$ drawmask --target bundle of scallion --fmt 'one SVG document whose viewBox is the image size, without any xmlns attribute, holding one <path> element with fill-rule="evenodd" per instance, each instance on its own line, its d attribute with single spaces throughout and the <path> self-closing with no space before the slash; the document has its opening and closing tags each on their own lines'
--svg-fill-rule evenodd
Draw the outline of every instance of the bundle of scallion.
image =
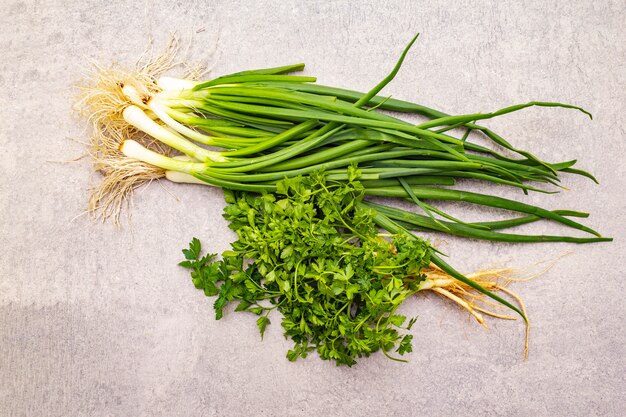
<svg viewBox="0 0 626 417">
<path fill-rule="evenodd" d="M 93 153 L 97 169 L 105 174 L 104 181 L 91 197 L 91 209 L 106 217 L 116 217 L 129 192 L 143 182 L 165 176 L 172 181 L 198 183 L 234 190 L 254 192 L 275 192 L 277 181 L 324 170 L 328 180 L 347 181 L 357 174 L 367 196 L 396 197 L 414 202 L 425 214 L 417 214 L 378 203 L 363 201 L 362 206 L 376 209 L 378 225 L 394 233 L 403 229 L 432 230 L 471 238 L 513 242 L 558 241 L 580 243 L 610 241 L 597 232 L 570 218 L 588 216 L 578 211 L 550 210 L 500 197 L 452 189 L 456 179 L 465 178 L 549 194 L 531 183 L 545 183 L 557 186 L 562 172 L 582 175 L 596 181 L 590 173 L 573 168 L 575 161 L 545 163 L 529 152 L 517 149 L 502 137 L 476 122 L 534 106 L 572 108 L 592 116 L 581 107 L 551 102 L 533 102 L 512 106 L 493 112 L 452 116 L 418 104 L 383 97 L 378 94 L 396 75 L 416 36 L 405 49 L 391 73 L 367 93 L 319 85 L 314 77 L 286 75 L 304 68 L 303 64 L 241 72 L 204 81 L 159 76 L 175 63 L 171 53 L 143 67 L 128 72 L 117 68 L 98 68 L 95 78 L 83 86 L 81 104 L 94 128 Z M 459 201 L 518 212 L 523 216 L 503 221 L 469 223 L 445 213 L 430 203 L 439 200 Z M 551 220 L 588 233 L 593 237 L 523 235 L 496 231 L 543 219 Z M 496 299 L 503 301 L 460 275 L 433 253 L 432 261 L 451 275 Z M 489 139 L 500 152 L 468 141 L 473 131 Z M 417 114 L 429 119 L 416 125 L 400 118 L 404 114 Z M 460 130 L 464 133 L 459 138 L 452 134 Z M 517 154 L 516 159 L 501 153 Z"/>
</svg>

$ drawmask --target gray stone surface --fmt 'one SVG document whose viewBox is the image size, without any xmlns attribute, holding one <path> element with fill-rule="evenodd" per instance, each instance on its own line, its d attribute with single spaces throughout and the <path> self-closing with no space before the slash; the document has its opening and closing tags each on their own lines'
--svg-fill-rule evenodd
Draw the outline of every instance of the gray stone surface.
<svg viewBox="0 0 626 417">
<path fill-rule="evenodd" d="M 366 416 L 621 416 L 626 412 L 624 266 L 626 77 L 626 4 L 622 1 L 500 1 L 356 2 L 134 1 L 8 1 L 0 9 L 0 334 L 0 416 L 302 416 L 307 415 Z M 366 90 L 384 76 L 414 32 L 423 32 L 401 72 L 385 92 L 456 113 L 487 111 L 534 99 L 563 101 L 582 105 L 594 114 L 593 122 L 574 110 L 532 109 L 487 123 L 516 144 L 552 161 L 574 158 L 600 178 L 600 187 L 581 177 L 567 176 L 563 184 L 572 190 L 555 195 L 524 195 L 504 188 L 494 192 L 550 207 L 591 211 L 587 224 L 617 239 L 614 243 L 579 246 L 564 244 L 511 245 L 432 236 L 461 271 L 496 263 L 537 270 L 537 264 L 574 250 L 540 278 L 513 286 L 526 301 L 533 324 L 530 359 L 522 361 L 523 326 L 519 323 L 490 321 L 491 331 L 486 331 L 448 303 L 431 296 L 412 299 L 402 311 L 420 317 L 413 329 L 415 347 L 408 364 L 395 363 L 378 354 L 350 369 L 312 358 L 291 364 L 284 358 L 288 345 L 276 324 L 270 326 L 262 343 L 250 316 L 230 314 L 216 323 L 211 302 L 193 288 L 185 272 L 176 266 L 183 246 L 195 235 L 212 251 L 225 250 L 233 237 L 221 216 L 221 192 L 196 186 L 154 184 L 135 194 L 131 221 L 120 230 L 112 225 L 95 223 L 83 214 L 90 185 L 98 181 L 87 159 L 64 163 L 83 154 L 84 124 L 72 114 L 72 88 L 88 67 L 88 61 L 134 63 L 152 36 L 159 48 L 172 30 L 193 41 L 188 56 L 209 61 L 215 74 L 302 61 L 324 83 Z M 559 233 L 556 225 L 542 222 L 526 231 Z M 475 209 L 465 217 L 482 218 Z"/>
</svg>

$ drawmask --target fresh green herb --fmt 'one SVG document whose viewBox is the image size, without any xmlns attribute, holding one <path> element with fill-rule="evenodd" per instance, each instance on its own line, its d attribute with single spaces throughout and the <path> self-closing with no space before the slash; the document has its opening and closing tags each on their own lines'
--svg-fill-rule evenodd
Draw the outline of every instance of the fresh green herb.
<svg viewBox="0 0 626 417">
<path fill-rule="evenodd" d="M 275 309 L 281 314 L 284 333 L 295 343 L 286 356 L 292 361 L 316 349 L 322 359 L 334 360 L 337 364 L 354 365 L 357 358 L 381 350 L 391 358 L 411 351 L 411 335 L 403 335 L 400 331 L 411 328 L 415 320 L 411 319 L 404 328 L 406 318 L 395 311 L 406 298 L 420 290 L 420 284 L 426 277 L 420 272 L 429 265 L 431 249 L 427 242 L 412 237 L 404 233 L 386 236 L 380 235 L 374 221 L 375 211 L 358 205 L 364 192 L 359 182 L 327 181 L 324 174 L 318 173 L 311 176 L 288 179 L 278 183 L 278 193 L 259 195 L 237 192 L 230 196 L 232 203 L 225 208 L 225 217 L 239 238 L 220 260 L 213 261 L 214 255 L 201 256 L 199 239 L 193 239 L 181 265 L 192 270 L 191 274 L 194 285 L 208 296 L 218 295 L 214 305 L 217 320 L 221 318 L 228 303 L 237 303 L 236 311 L 248 311 L 260 316 L 257 321 L 261 336 L 270 322 L 269 314 Z"/>
</svg>

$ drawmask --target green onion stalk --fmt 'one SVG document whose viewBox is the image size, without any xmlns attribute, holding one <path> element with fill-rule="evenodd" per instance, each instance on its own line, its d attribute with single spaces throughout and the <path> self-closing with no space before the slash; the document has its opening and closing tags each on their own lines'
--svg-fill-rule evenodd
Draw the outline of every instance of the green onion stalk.
<svg viewBox="0 0 626 417">
<path fill-rule="evenodd" d="M 587 110 L 568 104 L 535 101 L 511 106 L 493 112 L 452 115 L 418 104 L 386 97 L 378 94 L 397 74 L 417 35 L 404 50 L 392 71 L 367 93 L 320 85 L 314 77 L 290 75 L 305 68 L 303 64 L 239 72 L 205 81 L 195 79 L 158 76 L 171 60 L 163 59 L 129 74 L 112 69 L 100 70 L 97 82 L 85 88 L 82 104 L 97 131 L 94 151 L 107 178 L 93 198 L 108 215 L 118 215 L 121 201 L 140 181 L 163 177 L 175 182 L 198 183 L 226 189 L 271 194 L 282 179 L 324 171 L 329 179 L 337 181 L 360 180 L 366 197 L 383 197 L 401 199 L 414 203 L 417 213 L 367 199 L 361 203 L 362 207 L 377 210 L 379 225 L 393 233 L 403 230 L 434 231 L 475 239 L 510 242 L 560 242 L 589 243 L 612 240 L 574 219 L 588 217 L 587 213 L 568 210 L 551 210 L 490 194 L 475 193 L 453 188 L 459 178 L 517 188 L 521 193 L 538 192 L 548 194 L 557 193 L 562 172 L 581 175 L 597 182 L 589 172 L 574 168 L 575 160 L 553 163 L 542 161 L 532 153 L 515 147 L 501 136 L 479 123 L 530 107 L 557 107 L 577 110 L 591 117 Z M 453 216 L 436 207 L 436 201 L 457 201 L 516 212 L 517 216 L 507 220 L 484 222 L 470 222 Z M 586 237 L 506 233 L 501 230 L 541 220 L 549 220 L 590 235 Z M 433 252 L 433 264 L 456 278 L 473 285 Z M 483 136 L 494 146 L 489 147 L 472 143 L 472 135 Z M 523 315 L 521 311 L 478 285 L 478 290 L 507 305 Z M 417 125 L 402 118 L 407 115 L 419 115 L 426 119 Z"/>
</svg>

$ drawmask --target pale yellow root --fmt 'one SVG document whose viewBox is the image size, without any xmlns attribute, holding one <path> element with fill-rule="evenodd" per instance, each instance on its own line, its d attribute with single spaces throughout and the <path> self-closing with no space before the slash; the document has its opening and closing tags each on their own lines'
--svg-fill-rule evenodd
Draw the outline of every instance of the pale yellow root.
<svg viewBox="0 0 626 417">
<path fill-rule="evenodd" d="M 468 311 L 480 324 L 486 328 L 488 328 L 486 325 L 482 315 L 477 312 L 475 307 L 474 309 L 467 301 L 445 289 L 440 287 L 432 287 L 431 290 L 445 297 L 450 299 Z"/>
<path fill-rule="evenodd" d="M 500 319 L 515 321 L 516 317 L 496 312 L 488 308 L 497 308 L 501 306 L 473 288 L 453 278 L 432 263 L 423 273 L 428 277 L 420 286 L 421 290 L 429 290 L 452 301 L 467 311 L 476 319 L 478 323 L 487 328 L 483 314 Z M 520 296 L 507 287 L 512 281 L 523 281 L 529 278 L 515 278 L 516 271 L 509 269 L 487 269 L 465 275 L 469 278 L 491 292 L 502 292 L 508 295 L 517 303 L 524 315 L 528 318 L 525 306 Z M 524 349 L 524 357 L 528 358 L 530 331 L 530 322 L 528 319 L 526 326 Z"/>
<path fill-rule="evenodd" d="M 91 189 L 87 211 L 96 218 L 102 220 L 111 219 L 118 225 L 121 210 L 130 203 L 130 197 L 134 189 L 166 175 L 164 170 L 124 156 L 118 149 L 122 141 L 132 138 L 153 151 L 169 156 L 173 150 L 165 145 L 136 130 L 125 121 L 122 115 L 123 110 L 131 103 L 122 91 L 122 87 L 131 86 L 136 89 L 141 97 L 147 98 L 161 90 L 156 83 L 157 78 L 168 70 L 183 65 L 187 70 L 187 77 L 197 77 L 204 73 L 199 65 L 192 67 L 184 62 L 176 60 L 180 44 L 174 34 L 163 52 L 152 58 L 147 58 L 147 50 L 141 60 L 134 67 L 125 67 L 115 63 L 108 67 L 93 64 L 91 71 L 78 86 L 78 95 L 75 107 L 81 116 L 87 120 L 91 131 L 88 152 L 92 159 L 94 168 L 103 175 L 102 181 Z"/>
</svg>

